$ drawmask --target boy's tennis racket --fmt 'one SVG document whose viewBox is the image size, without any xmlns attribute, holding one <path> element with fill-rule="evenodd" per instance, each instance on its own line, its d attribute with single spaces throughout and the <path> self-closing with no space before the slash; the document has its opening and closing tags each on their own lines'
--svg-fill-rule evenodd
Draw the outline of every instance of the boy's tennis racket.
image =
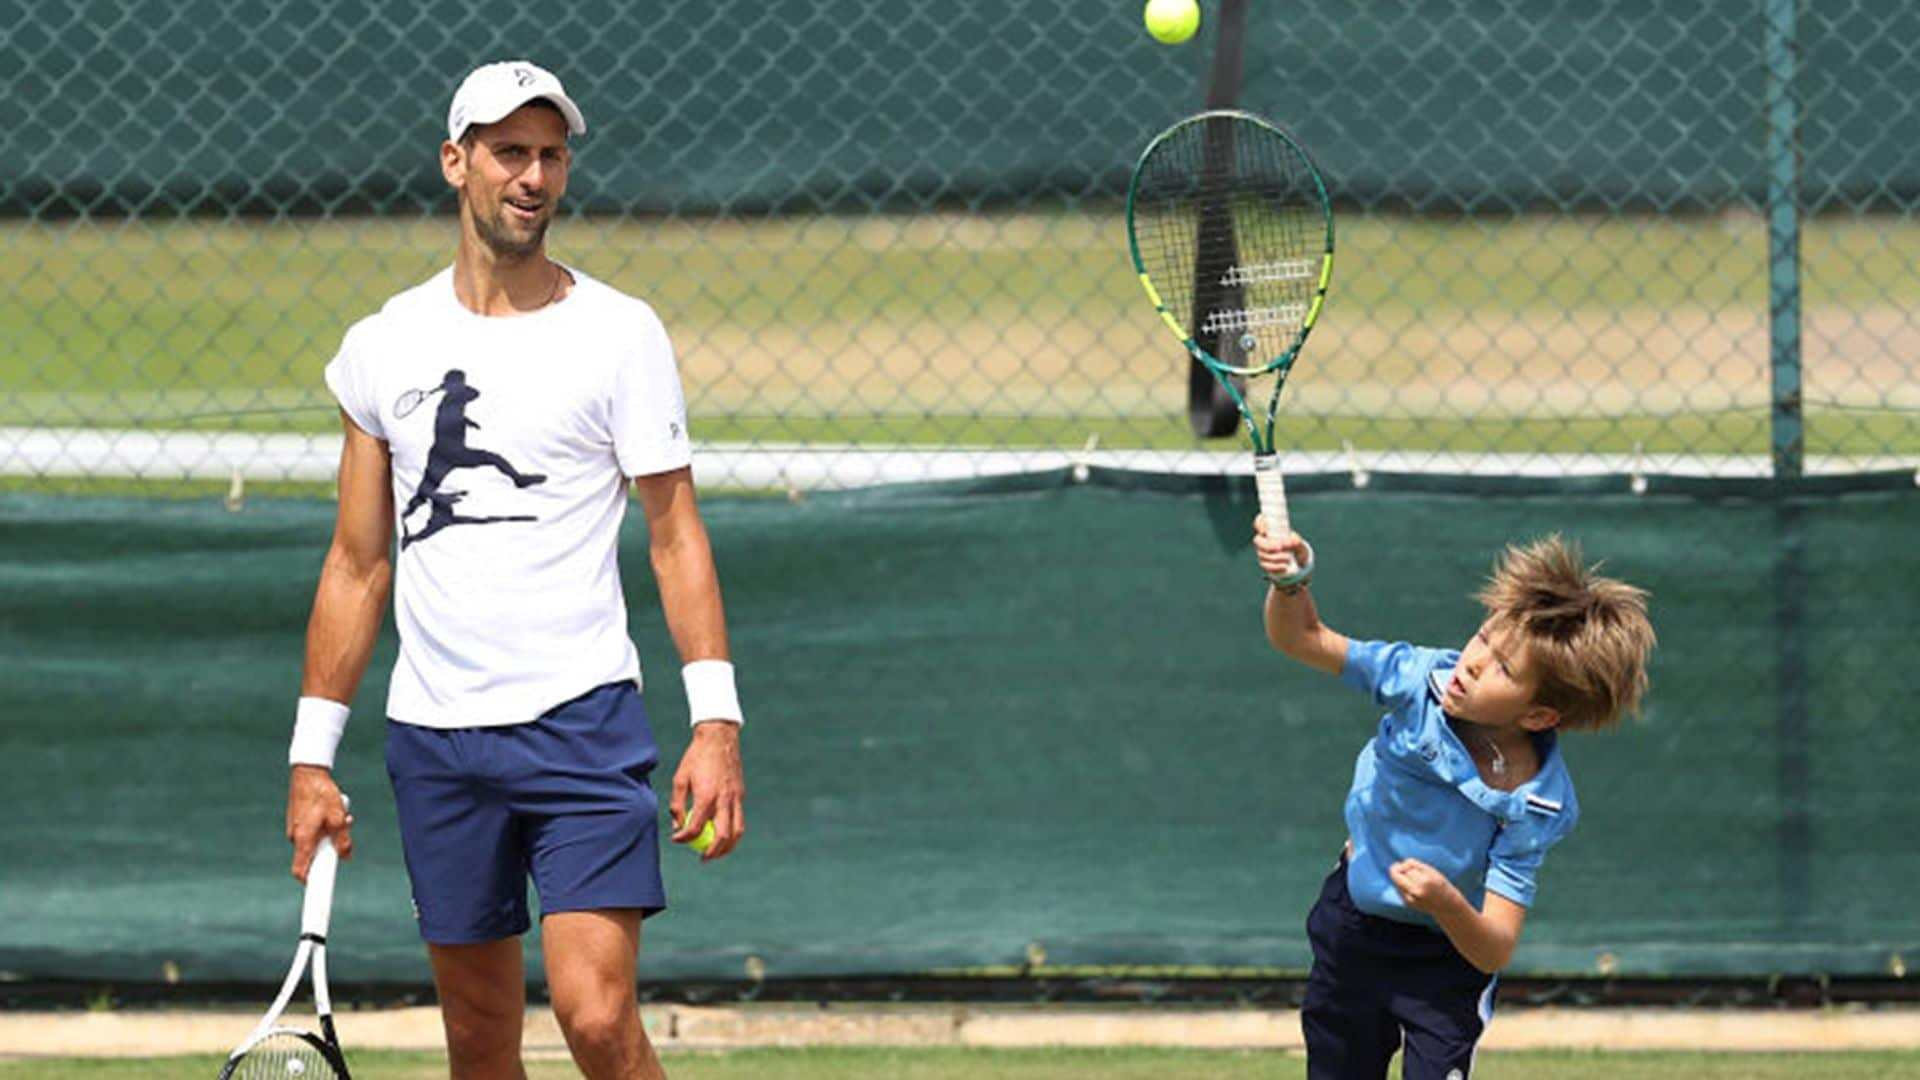
<svg viewBox="0 0 1920 1080">
<path fill-rule="evenodd" d="M 293 962 L 274 1002 L 252 1032 L 233 1050 L 217 1080 L 351 1080 L 335 1031 L 326 971 L 326 942 L 338 856 L 330 837 L 322 836 L 309 869 L 302 912 L 301 933 Z M 310 961 L 318 1034 L 279 1021 Z"/>
<path fill-rule="evenodd" d="M 1243 415 L 1252 442 L 1257 494 L 1270 534 L 1290 528 L 1273 433 L 1278 399 L 1286 378 L 1321 309 L 1331 277 L 1334 245 L 1333 219 L 1324 181 L 1303 148 L 1280 128 L 1249 112 L 1215 109 L 1183 120 L 1152 139 L 1135 166 L 1128 190 L 1127 213 L 1131 253 L 1140 281 L 1166 326 L 1219 379 Z"/>
</svg>

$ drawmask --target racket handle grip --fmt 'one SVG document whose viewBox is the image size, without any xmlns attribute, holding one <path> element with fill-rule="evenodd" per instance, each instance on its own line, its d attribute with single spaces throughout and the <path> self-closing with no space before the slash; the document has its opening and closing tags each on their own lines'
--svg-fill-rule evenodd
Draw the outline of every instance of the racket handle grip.
<svg viewBox="0 0 1920 1080">
<path fill-rule="evenodd" d="M 308 871 L 302 911 L 301 932 L 325 938 L 329 926 L 334 886 L 338 865 L 338 855 L 330 836 L 323 835 L 320 839 Z"/>
<path fill-rule="evenodd" d="M 1268 535 L 1276 537 L 1291 530 L 1286 500 L 1284 481 L 1277 453 L 1255 454 L 1254 461 L 1254 474 L 1260 511 L 1266 523 Z M 1292 573 L 1299 568 L 1289 556 L 1287 573 Z"/>
<path fill-rule="evenodd" d="M 309 867 L 302 911 L 302 933 L 315 935 L 324 938 L 329 929 L 332 900 L 339 861 L 338 853 L 330 836 L 323 834 L 318 841 L 314 857 Z M 351 799 L 342 792 L 341 797 L 342 809 L 350 811 Z"/>
</svg>

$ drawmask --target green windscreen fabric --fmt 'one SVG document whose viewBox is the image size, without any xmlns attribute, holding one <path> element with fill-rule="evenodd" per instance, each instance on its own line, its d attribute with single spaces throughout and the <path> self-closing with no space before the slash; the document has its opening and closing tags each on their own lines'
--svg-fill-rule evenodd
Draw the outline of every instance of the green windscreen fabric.
<svg viewBox="0 0 1920 1080">
<path fill-rule="evenodd" d="M 664 851 L 671 909 L 648 924 L 641 966 L 649 979 L 878 974 L 1015 966 L 1154 965 L 1298 972 L 1309 962 L 1302 921 L 1344 838 L 1341 808 L 1354 757 L 1379 719 L 1366 699 L 1273 653 L 1262 637 L 1250 484 L 1095 473 L 1089 484 L 1061 475 L 784 500 L 715 498 L 703 504 L 721 566 L 748 724 L 749 835 L 733 858 L 705 867 L 683 850 Z M 1651 594 L 1660 643 L 1645 719 L 1618 732 L 1563 739 L 1584 810 L 1580 828 L 1546 860 L 1516 973 L 1720 974 L 1877 973 L 1920 950 L 1911 897 L 1920 884 L 1920 787 L 1909 780 L 1920 622 L 1920 496 L 1895 490 L 1773 496 L 1728 485 L 1636 495 L 1490 488 L 1464 493 L 1377 477 L 1369 488 L 1301 477 L 1293 517 L 1319 553 L 1316 592 L 1326 622 L 1349 635 L 1459 645 L 1479 621 L 1472 594 L 1502 543 L 1558 530 Z M 276 979 L 293 941 L 299 902 L 283 837 L 284 753 L 312 590 L 332 522 L 329 502 L 253 500 L 238 514 L 205 502 L 0 496 L 0 971 L 12 976 L 156 980 L 167 963 L 187 982 Z M 342 871 L 331 939 L 335 981 L 426 981 L 382 763 L 381 705 L 394 646 L 389 621 L 342 750 L 339 777 L 356 800 L 356 856 Z M 686 740 L 684 704 L 634 512 L 621 548 L 666 787 Z"/>
</svg>

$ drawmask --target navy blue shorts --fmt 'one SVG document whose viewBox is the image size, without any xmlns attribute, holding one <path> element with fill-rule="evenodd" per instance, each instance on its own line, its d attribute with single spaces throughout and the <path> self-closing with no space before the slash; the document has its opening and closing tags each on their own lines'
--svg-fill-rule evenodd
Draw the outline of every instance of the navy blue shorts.
<svg viewBox="0 0 1920 1080">
<path fill-rule="evenodd" d="M 1475 969 L 1438 929 L 1369 915 L 1356 907 L 1348 890 L 1345 857 L 1327 879 L 1306 924 L 1314 958 L 1301 1015 L 1310 1080 L 1378 1080 L 1386 1076 L 1390 1058 L 1404 1045 L 1404 1080 L 1465 1080 L 1472 1075 L 1475 1048 L 1491 1017 L 1496 977 Z"/>
<path fill-rule="evenodd" d="M 541 913 L 634 908 L 647 915 L 666 907 L 658 851 L 658 805 L 649 780 L 659 756 L 635 685 L 625 682 L 604 685 L 554 708 L 530 723 L 461 729 L 438 729 L 388 721 L 387 760 L 420 934 L 431 944 L 474 944 L 520 935 L 530 928 L 527 889 L 529 875 L 538 891 Z"/>
</svg>

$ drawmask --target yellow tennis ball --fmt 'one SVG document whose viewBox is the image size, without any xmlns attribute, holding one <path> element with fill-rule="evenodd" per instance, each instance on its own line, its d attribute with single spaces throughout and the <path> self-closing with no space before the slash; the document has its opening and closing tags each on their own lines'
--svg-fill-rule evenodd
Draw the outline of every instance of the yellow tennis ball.
<svg viewBox="0 0 1920 1080">
<path fill-rule="evenodd" d="M 696 853 L 702 855 L 706 854 L 715 841 L 716 837 L 714 823 L 710 818 L 698 834 L 688 842 L 688 846 Z"/>
<path fill-rule="evenodd" d="M 1144 12 L 1145 25 L 1152 37 L 1164 44 L 1177 44 L 1185 42 L 1193 36 L 1199 25 L 1201 13 L 1196 0 L 1148 0 Z"/>
</svg>

